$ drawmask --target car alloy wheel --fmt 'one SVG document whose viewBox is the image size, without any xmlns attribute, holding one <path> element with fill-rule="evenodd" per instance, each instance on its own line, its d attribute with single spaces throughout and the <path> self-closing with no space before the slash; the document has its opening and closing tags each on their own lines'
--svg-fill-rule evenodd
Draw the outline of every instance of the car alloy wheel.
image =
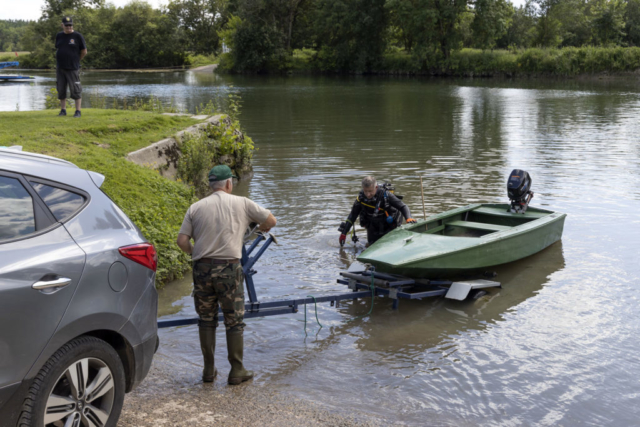
<svg viewBox="0 0 640 427">
<path fill-rule="evenodd" d="M 126 379 L 121 359 L 115 349 L 104 340 L 91 336 L 81 336 L 65 344 L 52 355 L 34 378 L 24 400 L 17 427 L 116 427 L 123 405 Z"/>
<path fill-rule="evenodd" d="M 100 359 L 92 358 L 83 358 L 70 365 L 58 379 L 47 400 L 45 408 L 44 421 L 45 426 L 51 425 L 57 427 L 93 427 L 104 426 L 108 421 L 113 405 L 115 390 L 115 386 L 112 373 L 108 366 Z"/>
</svg>

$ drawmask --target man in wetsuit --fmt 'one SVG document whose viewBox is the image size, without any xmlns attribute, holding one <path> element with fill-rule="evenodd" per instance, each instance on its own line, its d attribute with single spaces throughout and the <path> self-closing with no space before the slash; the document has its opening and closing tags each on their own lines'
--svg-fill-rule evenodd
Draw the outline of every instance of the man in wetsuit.
<svg viewBox="0 0 640 427">
<path fill-rule="evenodd" d="M 367 231 L 367 238 L 370 245 L 390 231 L 396 228 L 401 222 L 400 214 L 406 218 L 407 223 L 414 223 L 417 221 L 412 219 L 409 209 L 400 199 L 391 192 L 377 186 L 376 178 L 367 175 L 362 182 L 362 190 L 358 196 L 346 221 L 342 223 L 339 229 L 341 233 L 339 241 L 342 246 L 346 240 L 346 236 L 358 217 L 360 217 L 360 223 Z"/>
</svg>

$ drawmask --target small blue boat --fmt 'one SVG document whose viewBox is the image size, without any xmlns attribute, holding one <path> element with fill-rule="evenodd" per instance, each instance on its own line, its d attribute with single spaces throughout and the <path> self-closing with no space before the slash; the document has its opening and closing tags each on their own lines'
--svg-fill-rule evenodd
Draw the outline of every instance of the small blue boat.
<svg viewBox="0 0 640 427">
<path fill-rule="evenodd" d="M 26 81 L 33 80 L 36 78 L 32 76 L 10 75 L 0 75 L 0 82 L 5 81 L 3 82 L 12 81 Z M 8 67 L 19 66 L 19 62 L 0 62 L 0 69 L 6 68 Z"/>
</svg>

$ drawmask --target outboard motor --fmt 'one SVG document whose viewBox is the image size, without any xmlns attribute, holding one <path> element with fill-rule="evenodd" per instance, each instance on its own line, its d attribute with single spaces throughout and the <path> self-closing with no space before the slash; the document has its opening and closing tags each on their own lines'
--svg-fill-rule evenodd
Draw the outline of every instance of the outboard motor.
<svg viewBox="0 0 640 427">
<path fill-rule="evenodd" d="M 512 171 L 507 184 L 508 194 L 511 204 L 507 212 L 518 213 L 525 213 L 534 194 L 531 190 L 532 180 L 527 171 L 516 169 Z"/>
</svg>

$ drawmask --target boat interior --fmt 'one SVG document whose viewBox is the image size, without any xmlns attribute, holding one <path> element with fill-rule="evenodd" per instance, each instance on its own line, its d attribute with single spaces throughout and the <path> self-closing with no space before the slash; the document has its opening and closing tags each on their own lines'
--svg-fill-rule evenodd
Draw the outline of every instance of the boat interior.
<svg viewBox="0 0 640 427">
<path fill-rule="evenodd" d="M 493 233 L 501 231 L 505 231 L 517 226 L 527 223 L 551 214 L 552 212 L 531 208 L 523 214 L 517 214 L 508 212 L 509 205 L 494 205 L 490 206 L 485 205 L 468 210 L 456 213 L 446 217 L 437 219 L 421 224 L 416 228 L 412 228 L 411 231 L 423 234 L 430 234 L 454 237 L 481 237 Z"/>
</svg>

